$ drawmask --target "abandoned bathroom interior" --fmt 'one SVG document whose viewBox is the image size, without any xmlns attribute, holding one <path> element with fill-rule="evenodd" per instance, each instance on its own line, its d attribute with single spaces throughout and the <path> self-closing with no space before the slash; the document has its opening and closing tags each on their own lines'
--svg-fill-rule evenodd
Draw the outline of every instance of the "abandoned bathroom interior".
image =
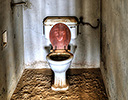
<svg viewBox="0 0 128 100">
<path fill-rule="evenodd" d="M 79 32 L 77 38 L 74 40 L 72 40 L 72 44 L 77 46 L 76 50 L 72 48 L 75 51 L 73 60 L 69 69 L 75 69 L 77 73 L 77 71 L 83 69 L 93 69 L 100 70 L 102 75 L 103 80 L 108 99 L 111 100 L 128 100 L 128 60 L 128 38 L 127 40 L 128 32 L 128 18 L 127 20 L 128 14 L 128 0 L 67 0 L 0 0 L 0 47 L 0 100 L 10 100 L 22 76 L 24 71 L 27 70 L 26 73 L 37 71 L 39 71 L 39 74 L 43 73 L 42 69 L 51 70 L 46 60 L 46 57 L 49 52 L 49 44 L 43 33 L 43 19 L 48 16 L 74 16 L 78 18 L 83 17 L 83 22 L 88 22 L 95 27 L 97 24 L 97 19 L 99 19 L 99 27 L 94 29 L 89 25 L 85 25 L 79 24 Z M 78 100 L 83 100 L 81 99 L 75 99 Z"/>
</svg>

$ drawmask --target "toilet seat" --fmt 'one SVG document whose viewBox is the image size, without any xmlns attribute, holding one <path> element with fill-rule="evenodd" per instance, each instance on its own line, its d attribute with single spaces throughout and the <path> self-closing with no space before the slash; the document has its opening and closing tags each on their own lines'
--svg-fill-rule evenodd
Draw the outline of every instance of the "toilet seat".
<svg viewBox="0 0 128 100">
<path fill-rule="evenodd" d="M 63 49 L 67 50 L 68 49 L 68 45 L 71 39 L 71 34 L 70 30 L 67 25 L 66 25 L 62 23 L 58 23 L 54 25 L 50 31 L 50 41 L 53 47 L 53 50 L 65 50 Z"/>
</svg>

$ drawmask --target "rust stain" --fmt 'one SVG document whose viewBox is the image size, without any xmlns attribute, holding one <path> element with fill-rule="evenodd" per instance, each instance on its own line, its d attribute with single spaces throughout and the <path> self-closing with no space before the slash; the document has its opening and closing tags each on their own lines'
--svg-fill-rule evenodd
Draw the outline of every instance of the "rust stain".
<svg viewBox="0 0 128 100">
<path fill-rule="evenodd" d="M 77 23 L 77 18 L 75 17 L 70 17 L 66 16 L 68 17 L 47 17 L 44 22 L 44 23 L 51 22 L 69 22 L 72 23 L 70 22 Z"/>
<path fill-rule="evenodd" d="M 24 65 L 27 66 L 33 66 L 37 64 L 42 63 L 47 65 L 47 61 L 35 61 L 35 62 L 27 64 Z"/>
</svg>

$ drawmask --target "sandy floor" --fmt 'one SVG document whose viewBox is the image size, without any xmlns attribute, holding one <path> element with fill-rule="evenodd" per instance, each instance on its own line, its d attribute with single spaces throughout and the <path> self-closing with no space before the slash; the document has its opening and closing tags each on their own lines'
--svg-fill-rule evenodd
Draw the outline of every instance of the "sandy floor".
<svg viewBox="0 0 128 100">
<path fill-rule="evenodd" d="M 108 100 L 105 90 L 104 85 L 102 79 L 101 73 L 99 69 L 80 69 L 74 70 L 76 69 L 68 70 L 67 74 L 67 78 L 70 85 L 69 89 L 67 91 L 63 92 L 56 92 L 52 90 L 51 91 L 51 86 L 53 79 L 52 71 L 48 69 L 26 69 L 23 74 L 21 79 L 20 80 L 14 93 L 12 96 L 11 100 Z"/>
</svg>

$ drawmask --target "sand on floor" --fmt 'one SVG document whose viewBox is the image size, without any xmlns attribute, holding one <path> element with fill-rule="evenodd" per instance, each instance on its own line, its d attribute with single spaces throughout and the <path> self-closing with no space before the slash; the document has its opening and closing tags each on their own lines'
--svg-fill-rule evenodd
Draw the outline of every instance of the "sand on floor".
<svg viewBox="0 0 128 100">
<path fill-rule="evenodd" d="M 108 100 L 102 78 L 101 74 L 100 69 L 69 69 L 67 72 L 67 78 L 69 85 L 69 89 L 66 91 L 60 92 L 56 92 L 51 89 L 51 85 L 53 84 L 54 74 L 50 69 L 25 69 L 23 74 L 18 84 L 16 89 L 13 94 L 11 100 Z"/>
</svg>

